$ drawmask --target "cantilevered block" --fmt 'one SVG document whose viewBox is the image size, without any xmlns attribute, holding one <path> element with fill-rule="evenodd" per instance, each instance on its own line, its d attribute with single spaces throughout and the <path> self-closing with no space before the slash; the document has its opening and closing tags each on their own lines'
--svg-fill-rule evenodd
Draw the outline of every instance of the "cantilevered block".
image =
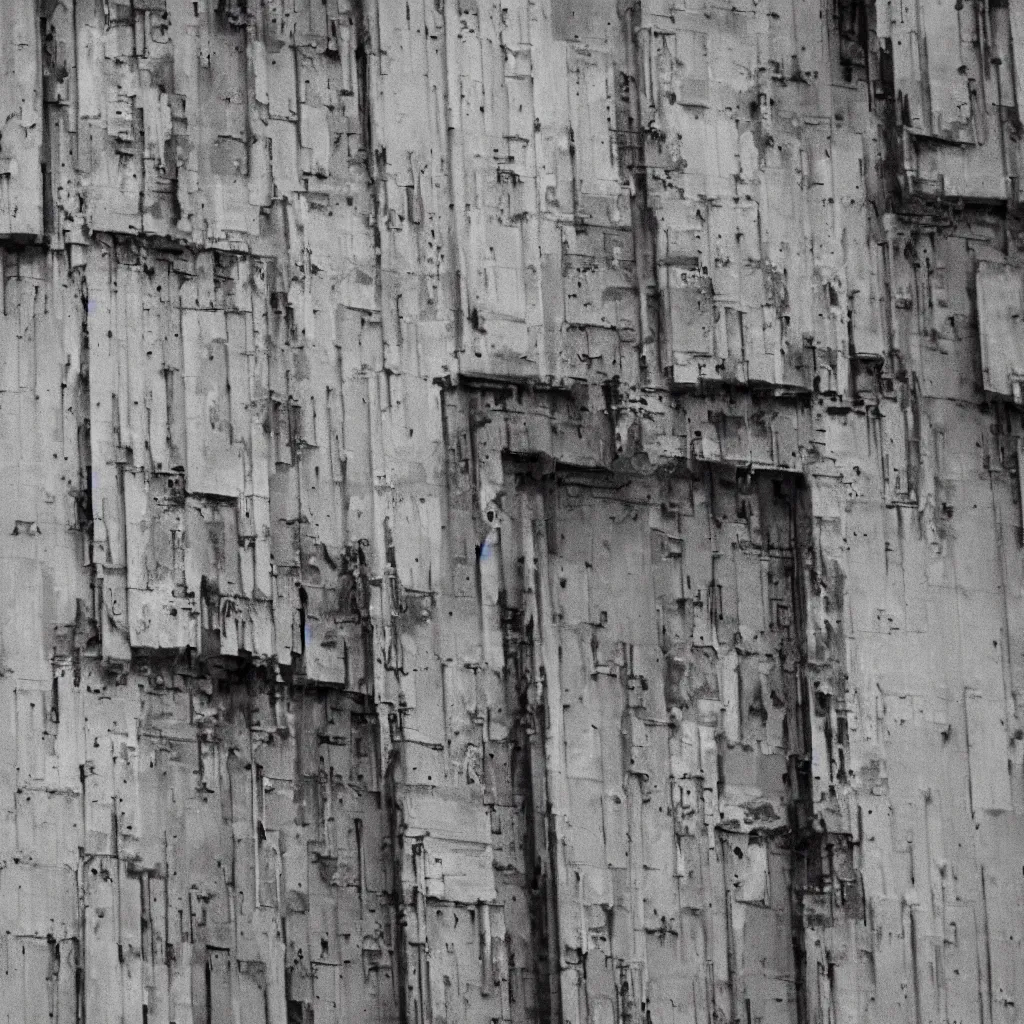
<svg viewBox="0 0 1024 1024">
<path fill-rule="evenodd" d="M 9 237 L 39 236 L 42 232 L 42 176 L 41 155 L 42 133 L 41 90 L 38 31 L 34 15 L 35 5 L 24 3 L 3 5 L 4 24 L 0 30 L 0 238 Z"/>
<path fill-rule="evenodd" d="M 1021 270 L 1014 267 L 982 261 L 978 265 L 976 285 L 984 386 L 986 391 L 1010 397 L 1018 404 L 1024 403 L 1024 325 L 1021 320 L 1024 307 Z"/>
</svg>

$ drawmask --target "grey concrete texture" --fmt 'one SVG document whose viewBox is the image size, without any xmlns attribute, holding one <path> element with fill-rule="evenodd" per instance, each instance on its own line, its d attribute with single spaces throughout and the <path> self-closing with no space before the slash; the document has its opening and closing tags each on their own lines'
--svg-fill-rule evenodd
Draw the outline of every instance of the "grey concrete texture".
<svg viewBox="0 0 1024 1024">
<path fill-rule="evenodd" d="M 0 1024 L 1021 1024 L 1024 1011 L 1024 226 L 1024 0 L 0 0 Z"/>
</svg>

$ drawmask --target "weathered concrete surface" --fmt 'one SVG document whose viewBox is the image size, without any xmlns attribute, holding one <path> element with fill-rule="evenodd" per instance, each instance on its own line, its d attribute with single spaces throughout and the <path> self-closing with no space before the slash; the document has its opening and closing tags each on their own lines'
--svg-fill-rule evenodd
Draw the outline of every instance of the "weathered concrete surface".
<svg viewBox="0 0 1024 1024">
<path fill-rule="evenodd" d="M 0 1016 L 1 1024 L 464 1024 L 557 1021 L 569 1024 L 1019 1024 L 1024 1008 L 1024 220 L 1021 216 L 1024 0 L 432 0 L 1 0 L 0 15 Z"/>
</svg>

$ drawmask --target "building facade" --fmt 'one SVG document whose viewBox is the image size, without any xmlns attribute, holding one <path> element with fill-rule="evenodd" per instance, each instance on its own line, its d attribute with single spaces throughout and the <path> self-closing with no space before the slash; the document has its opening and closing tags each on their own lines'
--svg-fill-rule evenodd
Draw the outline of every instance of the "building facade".
<svg viewBox="0 0 1024 1024">
<path fill-rule="evenodd" d="M 3 1024 L 1020 1024 L 1024 1010 L 1024 216 L 1024 0 L 66 0 L 2 0 L 0 42 L 0 1015 Z"/>
</svg>

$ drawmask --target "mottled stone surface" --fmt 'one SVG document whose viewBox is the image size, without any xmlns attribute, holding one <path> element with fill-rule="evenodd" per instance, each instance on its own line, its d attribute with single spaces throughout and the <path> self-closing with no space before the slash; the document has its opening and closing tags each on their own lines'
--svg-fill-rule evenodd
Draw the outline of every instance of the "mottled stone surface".
<svg viewBox="0 0 1024 1024">
<path fill-rule="evenodd" d="M 0 0 L 0 1024 L 1021 1024 L 1024 1007 L 1024 219 L 1022 215 L 1023 0 Z"/>
</svg>

